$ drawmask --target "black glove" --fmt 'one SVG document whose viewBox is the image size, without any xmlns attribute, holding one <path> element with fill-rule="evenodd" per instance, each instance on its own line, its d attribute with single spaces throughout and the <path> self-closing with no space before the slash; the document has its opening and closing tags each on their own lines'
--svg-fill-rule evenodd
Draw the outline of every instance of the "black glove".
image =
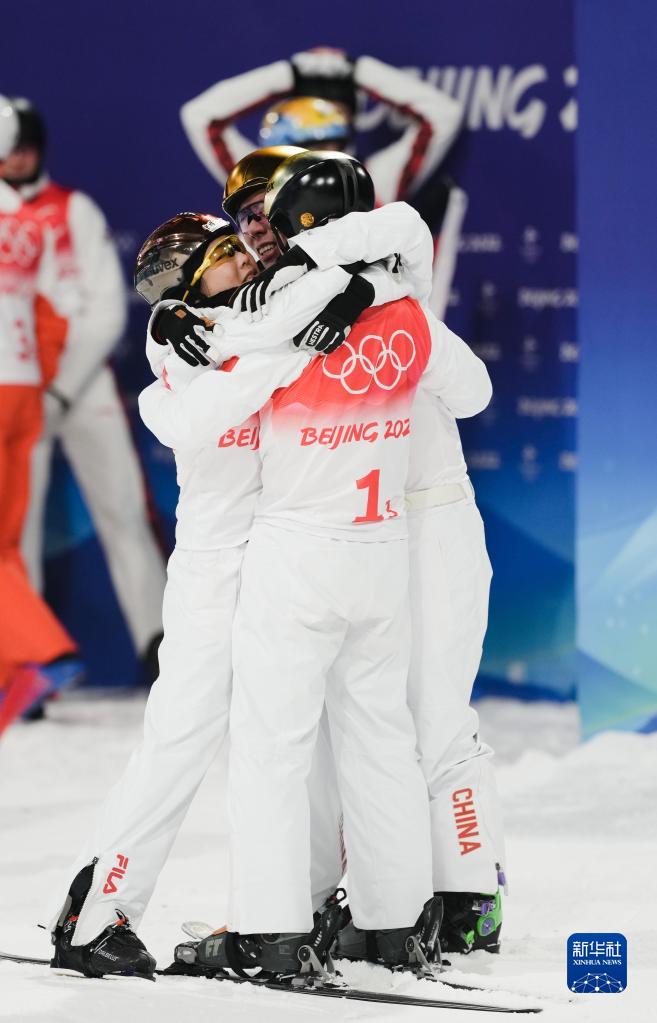
<svg viewBox="0 0 657 1023">
<path fill-rule="evenodd" d="M 205 354 L 209 349 L 209 345 L 194 333 L 196 326 L 207 330 L 208 322 L 196 316 L 183 305 L 165 307 L 155 318 L 151 331 L 154 341 L 165 346 L 169 342 L 176 354 L 185 362 L 191 366 L 203 365 L 207 367 L 210 363 Z"/>
<path fill-rule="evenodd" d="M 352 114 L 356 112 L 357 100 L 354 73 L 355 64 L 352 58 L 342 51 L 322 48 L 293 55 L 290 60 L 294 76 L 293 96 L 316 97 L 346 105 Z"/>
<path fill-rule="evenodd" d="M 250 313 L 252 318 L 256 320 L 260 319 L 271 295 L 282 288 L 291 283 L 316 266 L 315 262 L 298 246 L 294 246 L 280 256 L 275 265 L 259 274 L 256 278 L 239 288 L 231 301 L 231 307 L 242 313 Z"/>
<path fill-rule="evenodd" d="M 306 328 L 294 337 L 293 341 L 296 347 L 315 354 L 328 355 L 335 351 L 346 339 L 358 317 L 371 305 L 375 295 L 374 286 L 363 277 L 356 275 L 352 279 L 344 292 L 332 299 L 324 309 Z"/>
</svg>

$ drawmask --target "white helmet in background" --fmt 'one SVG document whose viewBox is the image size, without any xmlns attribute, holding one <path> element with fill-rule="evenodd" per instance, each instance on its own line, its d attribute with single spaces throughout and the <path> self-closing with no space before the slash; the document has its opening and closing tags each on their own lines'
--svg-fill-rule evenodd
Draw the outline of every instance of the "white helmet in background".
<svg viewBox="0 0 657 1023">
<path fill-rule="evenodd" d="M 4 95 L 0 94 L 0 160 L 6 159 L 15 147 L 18 139 L 19 131 L 19 121 L 14 107 Z"/>
</svg>

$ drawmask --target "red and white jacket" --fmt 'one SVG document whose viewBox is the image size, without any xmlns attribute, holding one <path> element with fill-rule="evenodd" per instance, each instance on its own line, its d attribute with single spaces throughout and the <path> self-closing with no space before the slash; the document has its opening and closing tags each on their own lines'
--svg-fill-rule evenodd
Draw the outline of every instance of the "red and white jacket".
<svg viewBox="0 0 657 1023">
<path fill-rule="evenodd" d="M 14 189 L 0 180 L 0 384 L 41 386 L 43 379 L 36 328 L 36 299 L 38 293 L 51 295 L 55 275 L 53 242 L 50 230 L 21 199 Z"/>
<path fill-rule="evenodd" d="M 127 312 L 126 293 L 120 262 L 103 213 L 92 199 L 82 192 L 65 188 L 52 182 L 45 174 L 34 184 L 22 186 L 20 190 L 27 216 L 49 231 L 52 239 L 54 283 L 50 286 L 57 312 L 67 320 L 66 342 L 53 383 L 59 393 L 71 403 L 91 380 L 121 336 L 125 325 Z"/>
<path fill-rule="evenodd" d="M 372 97 L 410 117 L 410 123 L 400 138 L 368 159 L 366 165 L 374 181 L 378 202 L 385 203 L 407 197 L 437 168 L 454 140 L 462 121 L 463 111 L 461 104 L 430 83 L 372 57 L 364 56 L 356 60 L 354 74 L 356 85 Z M 192 147 L 209 172 L 223 185 L 236 163 L 258 146 L 240 133 L 235 124 L 241 117 L 261 107 L 266 108 L 292 92 L 294 84 L 292 65 L 285 59 L 217 83 L 181 108 L 181 120 Z"/>
</svg>

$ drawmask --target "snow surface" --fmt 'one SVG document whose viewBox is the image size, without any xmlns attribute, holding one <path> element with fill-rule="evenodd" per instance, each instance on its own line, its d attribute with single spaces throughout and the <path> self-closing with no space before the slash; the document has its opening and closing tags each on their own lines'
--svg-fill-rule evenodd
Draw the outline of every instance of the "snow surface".
<svg viewBox="0 0 657 1023">
<path fill-rule="evenodd" d="M 607 732 L 580 746 L 577 710 L 571 705 L 531 704 L 489 700 L 479 704 L 484 737 L 497 749 L 499 782 L 507 827 L 507 873 L 511 890 L 505 905 L 502 954 L 453 957 L 454 977 L 487 985 L 486 996 L 454 991 L 406 976 L 394 978 L 395 989 L 405 994 L 495 1002 L 495 991 L 516 992 L 502 1003 L 542 1005 L 541 1021 L 641 1021 L 651 1019 L 657 976 L 657 949 L 654 872 L 657 861 L 657 737 Z M 47 722 L 13 727 L 0 745 L 0 949 L 47 957 L 51 949 L 45 932 L 36 929 L 52 883 L 69 869 L 94 807 L 124 763 L 138 736 L 144 697 L 136 694 L 74 694 L 49 707 Z M 440 1018 L 446 1023 L 467 1018 L 464 1012 L 331 1001 L 188 978 L 171 978 L 153 983 L 125 978 L 97 981 L 51 973 L 48 968 L 0 963 L 0 1019 L 60 1023 L 211 1023 L 295 1023 L 320 1019 L 401 1021 Z M 215 926 L 224 920 L 228 875 L 224 802 L 226 765 L 218 760 L 204 782 L 162 874 L 140 932 L 161 966 L 170 963 L 182 920 L 206 920 Z M 621 931 L 629 940 L 628 990 L 622 994 L 572 995 L 565 986 L 565 938 L 574 931 Z M 344 964 L 344 975 L 354 984 L 384 991 L 393 984 L 387 972 L 367 964 Z M 477 1012 L 475 1019 L 503 1018 Z"/>
</svg>

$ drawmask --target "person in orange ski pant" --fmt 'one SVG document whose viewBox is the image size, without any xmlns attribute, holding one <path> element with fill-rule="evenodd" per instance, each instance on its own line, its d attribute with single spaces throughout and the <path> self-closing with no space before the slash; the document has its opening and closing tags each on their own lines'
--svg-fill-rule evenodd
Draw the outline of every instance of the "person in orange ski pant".
<svg viewBox="0 0 657 1023">
<path fill-rule="evenodd" d="M 42 599 L 31 587 L 20 551 L 20 542 L 29 494 L 30 454 L 42 430 L 42 388 L 28 385 L 0 384 L 0 690 L 6 690 L 6 700 L 0 708 L 0 732 L 10 723 L 9 684 L 16 681 L 18 671 L 26 664 L 44 664 L 76 651 L 75 643 Z M 44 311 L 37 301 L 37 324 L 42 327 L 39 346 L 45 377 L 56 363 L 61 334 L 54 319 L 47 323 L 39 314 Z"/>
</svg>

